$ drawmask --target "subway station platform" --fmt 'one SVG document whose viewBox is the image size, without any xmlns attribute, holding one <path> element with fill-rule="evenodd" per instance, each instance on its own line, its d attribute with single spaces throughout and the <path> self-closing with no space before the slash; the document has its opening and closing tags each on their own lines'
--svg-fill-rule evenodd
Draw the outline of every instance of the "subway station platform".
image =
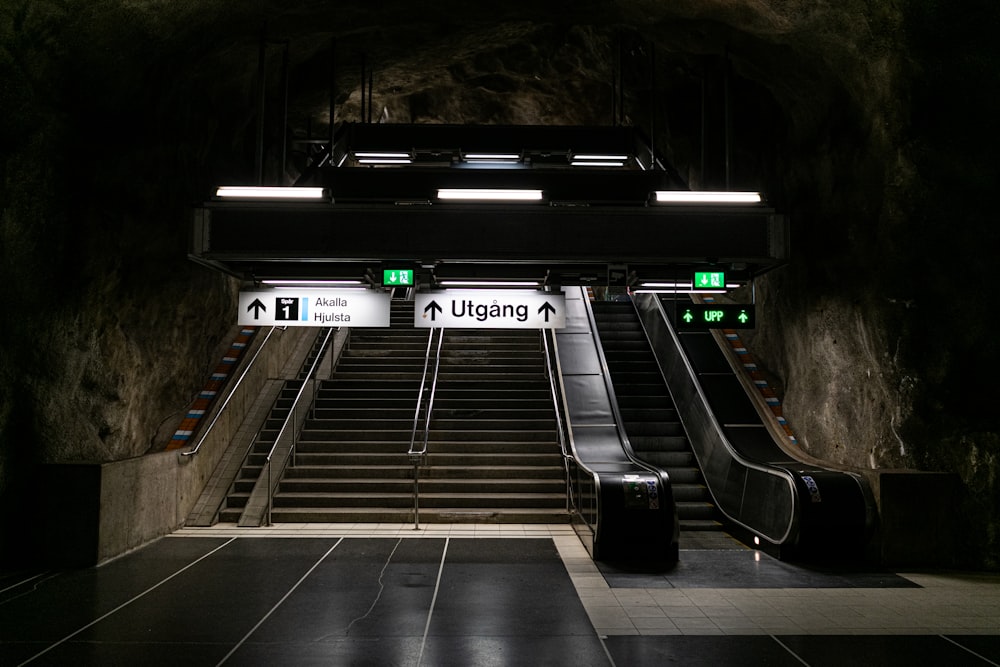
<svg viewBox="0 0 1000 667">
<path fill-rule="evenodd" d="M 649 571 L 593 562 L 569 525 L 471 525 L 329 524 L 281 524 L 266 528 L 187 528 L 99 567 L 66 572 L 6 573 L 0 586 L 0 665 L 569 665 L 915 665 L 1000 665 L 1000 575 L 938 572 L 895 572 L 793 565 L 748 548 L 722 533 L 683 535 L 679 565 L 667 571 Z"/>
</svg>

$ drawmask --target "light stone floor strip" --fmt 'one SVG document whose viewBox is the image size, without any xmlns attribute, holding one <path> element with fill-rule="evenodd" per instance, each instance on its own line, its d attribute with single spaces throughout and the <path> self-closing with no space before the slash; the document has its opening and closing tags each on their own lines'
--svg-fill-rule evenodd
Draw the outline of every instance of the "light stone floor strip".
<svg viewBox="0 0 1000 667">
<path fill-rule="evenodd" d="M 171 535 L 183 537 L 298 537 L 487 538 L 552 538 L 596 632 L 601 635 L 760 634 L 847 634 L 852 635 L 977 634 L 1000 635 L 1000 575 L 989 573 L 948 572 L 908 572 L 898 573 L 921 588 L 654 588 L 610 588 L 571 526 L 563 524 L 424 524 L 417 531 L 412 524 L 288 524 L 259 528 L 238 528 L 218 525 L 210 528 L 182 528 Z"/>
</svg>

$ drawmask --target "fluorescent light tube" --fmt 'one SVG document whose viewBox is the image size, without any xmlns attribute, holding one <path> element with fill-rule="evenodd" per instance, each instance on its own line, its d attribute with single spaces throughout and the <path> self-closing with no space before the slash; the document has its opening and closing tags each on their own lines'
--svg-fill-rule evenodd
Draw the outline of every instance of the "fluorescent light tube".
<svg viewBox="0 0 1000 667">
<path fill-rule="evenodd" d="M 465 159 L 474 160 L 491 160 L 514 161 L 520 160 L 520 154 L 488 153 L 468 153 L 464 155 Z"/>
<path fill-rule="evenodd" d="M 692 289 L 692 283 L 690 282 L 642 282 L 639 287 L 646 288 L 677 288 Z"/>
<path fill-rule="evenodd" d="M 699 203 L 752 204 L 762 203 L 761 195 L 756 192 L 731 192 L 709 191 L 655 191 L 656 201 L 663 203 Z"/>
<path fill-rule="evenodd" d="M 390 152 L 368 151 L 353 152 L 355 158 L 371 158 L 408 159 L 412 156 L 407 152 Z"/>
<path fill-rule="evenodd" d="M 649 288 L 646 286 L 641 287 L 641 288 L 633 290 L 633 294 L 647 293 L 658 294 L 725 294 L 726 290 L 699 290 L 695 291 L 690 289 L 671 289 Z"/>
<path fill-rule="evenodd" d="M 600 161 L 580 161 L 576 160 L 571 162 L 571 166 L 603 167 L 624 167 L 624 162 Z"/>
<path fill-rule="evenodd" d="M 438 282 L 439 286 L 452 287 L 461 286 L 466 287 L 537 287 L 541 285 L 541 281 L 477 281 L 471 280 L 467 281 L 459 280 L 443 280 Z"/>
<path fill-rule="evenodd" d="M 221 186 L 217 189 L 216 196 L 223 198 L 248 199 L 278 199 L 301 200 L 318 200 L 324 198 L 323 188 L 317 187 L 275 187 L 253 186 Z"/>
<path fill-rule="evenodd" d="M 276 286 L 324 286 L 347 285 L 358 285 L 365 284 L 360 280 L 344 279 L 322 280 L 296 279 L 269 279 L 260 281 L 262 284 Z"/>
<path fill-rule="evenodd" d="M 629 156 L 622 154 L 577 154 L 572 156 L 572 160 L 577 161 L 612 161 L 623 162 L 627 160 Z"/>
<path fill-rule="evenodd" d="M 466 189 L 440 188 L 438 192 L 438 199 L 463 200 L 519 201 L 538 201 L 543 198 L 542 190 L 502 189 Z"/>
<path fill-rule="evenodd" d="M 358 164 L 412 164 L 412 160 L 408 158 L 363 158 L 358 160 Z"/>
</svg>

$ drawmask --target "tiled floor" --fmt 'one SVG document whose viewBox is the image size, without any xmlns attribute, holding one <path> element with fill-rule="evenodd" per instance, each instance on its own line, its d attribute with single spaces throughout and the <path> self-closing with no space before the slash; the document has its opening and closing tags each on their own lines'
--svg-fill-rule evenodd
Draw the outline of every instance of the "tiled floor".
<svg viewBox="0 0 1000 667">
<path fill-rule="evenodd" d="M 283 524 L 263 529 L 212 528 L 179 530 L 175 536 L 318 536 L 426 538 L 431 537 L 552 537 L 595 629 L 603 635 L 660 634 L 928 634 L 950 633 L 1000 635 L 1000 574 L 851 571 L 831 571 L 786 564 L 746 547 L 724 534 L 682 535 L 681 562 L 676 571 L 652 574 L 624 572 L 595 564 L 569 525 L 513 525 L 425 524 L 418 531 L 408 524 Z M 676 573 L 683 568 L 705 570 L 689 576 Z M 712 576 L 722 583 L 710 585 Z"/>
<path fill-rule="evenodd" d="M 148 651 L 161 651 L 164 664 L 183 657 L 188 664 L 253 664 L 285 660 L 292 664 L 529 664 L 604 665 L 686 664 L 895 665 L 931 664 L 1000 666 L 1000 575 L 938 572 L 891 573 L 788 565 L 718 534 L 682 535 L 681 563 L 666 573 L 635 571 L 593 562 L 569 525 L 433 525 L 367 524 L 345 525 L 286 524 L 260 529 L 185 528 L 153 546 L 89 571 L 0 587 L 0 620 L 25 626 L 0 632 L 0 662 L 54 664 L 70 656 L 76 664 L 102 664 L 106 658 L 149 658 Z M 317 640 L 292 639 L 311 623 L 322 629 L 325 622 L 334 632 Z M 233 596 L 246 581 L 261 578 L 260 591 Z M 48 647 L 56 636 L 66 636 L 64 643 Z"/>
</svg>

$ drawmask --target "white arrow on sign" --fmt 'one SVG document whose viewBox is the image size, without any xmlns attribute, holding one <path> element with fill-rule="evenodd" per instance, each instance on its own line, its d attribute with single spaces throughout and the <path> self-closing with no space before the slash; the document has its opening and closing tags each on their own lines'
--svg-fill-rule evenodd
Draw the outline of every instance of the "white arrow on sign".
<svg viewBox="0 0 1000 667">
<path fill-rule="evenodd" d="M 303 290 L 275 289 L 240 292 L 238 325 L 278 326 L 349 327 L 389 327 L 391 294 L 386 292 L 363 289 L 338 289 L 311 288 Z"/>
<path fill-rule="evenodd" d="M 565 299 L 562 293 L 548 293 L 531 290 L 448 290 L 439 292 L 419 293 L 415 296 L 414 326 L 424 328 L 436 327 L 451 328 L 524 328 L 533 329 L 565 327 Z"/>
</svg>

